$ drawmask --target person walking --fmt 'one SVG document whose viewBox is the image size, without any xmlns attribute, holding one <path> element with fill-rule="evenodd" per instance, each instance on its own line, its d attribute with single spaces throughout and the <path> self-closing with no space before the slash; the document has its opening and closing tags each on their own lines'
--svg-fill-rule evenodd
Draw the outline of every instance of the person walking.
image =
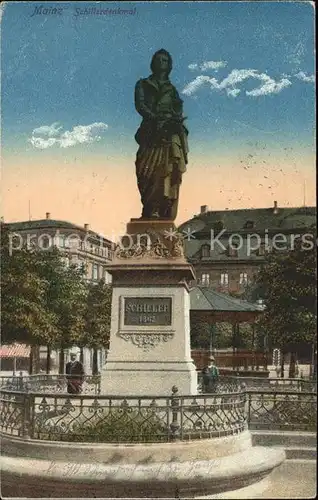
<svg viewBox="0 0 318 500">
<path fill-rule="evenodd" d="M 82 386 L 84 379 L 85 374 L 83 364 L 77 360 L 77 356 L 76 353 L 71 353 L 71 360 L 66 364 L 66 368 L 65 373 L 66 371 L 67 385 L 67 392 L 70 394 L 78 394 L 82 392 Z"/>
</svg>

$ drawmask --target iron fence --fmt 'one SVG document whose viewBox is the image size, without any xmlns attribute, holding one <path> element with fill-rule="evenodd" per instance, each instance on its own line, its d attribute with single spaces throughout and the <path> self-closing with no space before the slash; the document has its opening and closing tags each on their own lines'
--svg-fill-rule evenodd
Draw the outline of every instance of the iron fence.
<svg viewBox="0 0 318 500">
<path fill-rule="evenodd" d="M 0 429 L 5 434 L 27 437 L 43 440 L 95 442 L 166 442 L 176 440 L 188 440 L 210 438 L 236 434 L 241 432 L 247 428 L 246 413 L 246 394 L 242 392 L 223 393 L 193 396 L 182 396 L 178 394 L 178 389 L 174 386 L 170 397 L 136 397 L 102 396 L 50 394 L 16 391 L 1 389 L 1 416 Z"/>
<path fill-rule="evenodd" d="M 272 391 L 291 392 L 317 392 L 317 384 L 315 381 L 298 378 L 274 378 L 252 377 L 235 377 L 235 379 L 245 384 L 248 391 L 258 391 L 263 390 L 267 391 L 272 390 Z"/>
<path fill-rule="evenodd" d="M 246 387 L 248 391 L 257 391 L 263 390 L 268 391 L 301 392 L 317 392 L 317 382 L 312 380 L 307 380 L 299 378 L 270 378 L 258 377 L 220 376 L 217 385 L 221 385 L 225 383 L 229 386 L 232 384 L 238 384 Z M 198 389 L 202 394 L 203 390 L 202 372 L 198 372 Z"/>
<path fill-rule="evenodd" d="M 317 421 L 317 392 L 302 392 L 294 393 L 283 391 L 258 391 L 248 391 L 247 396 L 247 417 L 249 429 L 283 430 L 316 431 Z"/>
<path fill-rule="evenodd" d="M 0 385 L 1 389 L 14 390 L 24 392 L 42 392 L 46 393 L 50 392 L 55 393 L 67 393 L 67 376 L 63 374 L 35 374 L 37 375 L 3 376 L 0 377 Z M 85 394 L 100 394 L 100 382 L 101 378 L 100 375 L 78 375 L 80 376 L 72 375 L 72 379 L 80 378 L 83 379 L 82 389 L 81 392 Z"/>
<path fill-rule="evenodd" d="M 317 382 L 312 380 L 307 380 L 299 378 L 274 378 L 252 377 L 228 376 L 221 376 L 212 388 L 214 392 L 232 392 L 245 387 L 250 391 L 271 390 L 276 391 L 299 392 L 317 392 Z M 30 392 L 48 392 L 67 393 L 67 379 L 66 375 L 56 374 L 35 374 L 37 375 L 13 376 L 0 376 L 0 387 L 8 389 Z M 87 394 L 100 394 L 100 387 L 101 379 L 100 375 L 84 375 L 82 389 L 82 393 Z M 198 375 L 198 390 L 202 394 L 202 374 L 199 370 Z M 77 378 L 73 374 L 71 378 Z"/>
<path fill-rule="evenodd" d="M 317 392 L 303 390 L 304 386 L 297 390 L 279 390 L 282 386 L 274 383 L 269 390 L 252 388 L 236 378 L 219 380 L 214 387 L 215 393 L 192 396 L 178 395 L 178 389 L 174 386 L 169 397 L 158 396 L 138 397 L 109 396 L 93 393 L 72 395 L 65 393 L 65 378 L 64 376 L 62 390 L 58 391 L 57 386 L 62 376 L 51 376 L 52 385 L 46 391 L 47 377 L 43 384 L 43 376 L 31 376 L 31 381 L 26 385 L 18 376 L 20 388 L 16 382 L 8 384 L 2 376 L 0 405 L 1 409 L 0 430 L 5 434 L 44 440 L 94 442 L 167 442 L 175 440 L 189 440 L 209 438 L 235 434 L 241 432 L 247 428 L 254 429 L 316 430 Z M 290 384 L 295 388 L 298 384 Z"/>
</svg>

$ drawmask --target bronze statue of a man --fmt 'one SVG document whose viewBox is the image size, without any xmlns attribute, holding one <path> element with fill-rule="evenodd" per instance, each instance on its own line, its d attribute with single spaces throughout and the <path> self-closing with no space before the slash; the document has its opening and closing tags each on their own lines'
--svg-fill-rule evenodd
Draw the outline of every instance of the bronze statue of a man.
<svg viewBox="0 0 318 500">
<path fill-rule="evenodd" d="M 188 147 L 187 137 L 189 132 L 183 124 L 183 103 L 176 89 L 169 80 L 169 75 L 172 69 L 172 58 L 166 50 L 162 49 L 153 54 L 151 65 L 152 74 L 147 78 L 138 80 L 135 89 L 135 105 L 136 109 L 143 119 L 141 124 L 135 136 L 136 141 L 139 145 L 136 158 L 136 170 L 137 180 L 143 206 L 142 218 L 157 218 L 174 220 L 177 214 L 179 190 L 182 179 L 182 175 L 186 170 Z"/>
</svg>

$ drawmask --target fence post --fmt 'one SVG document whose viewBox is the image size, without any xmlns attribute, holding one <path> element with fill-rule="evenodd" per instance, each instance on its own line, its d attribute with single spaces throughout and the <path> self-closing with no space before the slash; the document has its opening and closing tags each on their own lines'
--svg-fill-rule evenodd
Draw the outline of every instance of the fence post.
<svg viewBox="0 0 318 500">
<path fill-rule="evenodd" d="M 21 370 L 18 378 L 18 386 L 17 390 L 22 391 L 23 391 L 23 384 L 24 386 L 23 379 L 23 374 Z"/>
<path fill-rule="evenodd" d="M 172 389 L 171 401 L 172 415 L 172 423 L 170 424 L 170 428 L 172 433 L 171 436 L 171 440 L 175 441 L 178 437 L 179 431 L 180 426 L 178 422 L 179 403 L 178 394 L 177 396 L 178 390 L 177 386 L 173 386 Z"/>
<path fill-rule="evenodd" d="M 23 405 L 22 408 L 21 415 L 22 413 L 22 437 L 26 438 L 28 437 L 32 437 L 30 436 L 31 414 L 31 399 L 32 395 L 31 394 L 27 392 L 23 394 L 21 398 L 19 398 L 21 404 Z"/>
<path fill-rule="evenodd" d="M 247 411 L 247 420 L 248 428 L 250 427 L 251 413 L 251 398 L 252 394 L 248 392 L 247 393 L 247 402 L 248 406 Z"/>
</svg>

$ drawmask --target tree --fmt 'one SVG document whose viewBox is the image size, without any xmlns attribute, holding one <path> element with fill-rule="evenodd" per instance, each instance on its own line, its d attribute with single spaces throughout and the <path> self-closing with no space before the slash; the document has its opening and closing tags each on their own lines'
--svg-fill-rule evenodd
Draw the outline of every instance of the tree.
<svg viewBox="0 0 318 500">
<path fill-rule="evenodd" d="M 190 330 L 191 346 L 193 348 L 210 349 L 212 343 L 212 349 L 225 349 L 233 346 L 233 325 L 228 322 L 219 322 L 211 323 L 198 319 L 195 317 L 191 317 L 191 328 Z"/>
<path fill-rule="evenodd" d="M 198 320 L 195 318 L 191 318 L 190 328 L 190 332 L 191 346 L 193 348 L 205 349 L 209 349 L 210 344 L 211 332 L 211 326 L 207 321 Z"/>
<path fill-rule="evenodd" d="M 55 327 L 56 319 L 55 314 L 47 309 L 46 304 L 46 295 L 48 290 L 49 284 L 45 278 L 38 275 L 34 269 L 35 261 L 35 256 L 24 248 L 18 250 L 10 251 L 9 229 L 3 224 L 1 227 L 1 281 L 2 301 L 1 308 L 2 342 L 7 343 L 20 342 L 31 345 L 30 366 L 30 372 L 32 373 L 34 362 L 39 368 L 39 353 L 37 346 L 43 338 L 43 332 L 49 332 L 52 336 L 56 332 Z"/>
<path fill-rule="evenodd" d="M 50 351 L 53 348 L 60 348 L 59 373 L 64 373 L 64 349 L 74 344 L 74 339 L 83 337 L 85 324 L 84 315 L 86 303 L 87 289 L 84 279 L 84 271 L 78 268 L 74 265 L 66 266 L 58 249 L 52 248 L 53 249 L 42 251 L 36 251 L 35 269 L 38 275 L 47 280 L 49 284 L 47 289 L 46 298 L 46 307 L 56 318 L 56 327 L 54 332 L 47 330 L 44 335 L 44 341 Z"/>
<path fill-rule="evenodd" d="M 111 317 L 112 287 L 106 284 L 104 280 L 100 280 L 97 284 L 89 284 L 84 315 L 85 326 L 82 335 L 73 337 L 78 344 L 93 348 L 93 367 L 92 371 L 93 375 L 98 373 L 97 353 L 99 348 L 108 348 L 110 335 Z"/>
<path fill-rule="evenodd" d="M 265 310 L 259 321 L 259 325 L 267 336 L 272 347 L 280 348 L 284 352 L 290 351 L 291 356 L 289 377 L 293 377 L 295 373 L 295 363 L 297 348 L 300 342 L 316 343 L 316 257 L 315 248 L 309 248 L 303 242 L 299 241 L 292 250 L 276 250 L 269 254 L 264 265 L 259 272 L 256 285 L 263 287 L 263 295 Z"/>
<path fill-rule="evenodd" d="M 64 371 L 64 348 L 71 345 L 73 337 L 82 336 L 85 323 L 84 318 L 87 291 L 83 276 L 83 272 L 74 266 L 66 267 L 57 248 L 46 250 L 20 248 L 22 249 L 10 251 L 9 231 L 6 225 L 2 225 L 1 238 L 2 318 L 2 341 L 10 343 L 16 341 L 27 343 L 32 346 L 47 345 L 49 351 L 53 347 L 61 347 L 60 371 Z M 30 372 L 32 372 L 33 361 L 35 350 L 31 348 Z"/>
</svg>

